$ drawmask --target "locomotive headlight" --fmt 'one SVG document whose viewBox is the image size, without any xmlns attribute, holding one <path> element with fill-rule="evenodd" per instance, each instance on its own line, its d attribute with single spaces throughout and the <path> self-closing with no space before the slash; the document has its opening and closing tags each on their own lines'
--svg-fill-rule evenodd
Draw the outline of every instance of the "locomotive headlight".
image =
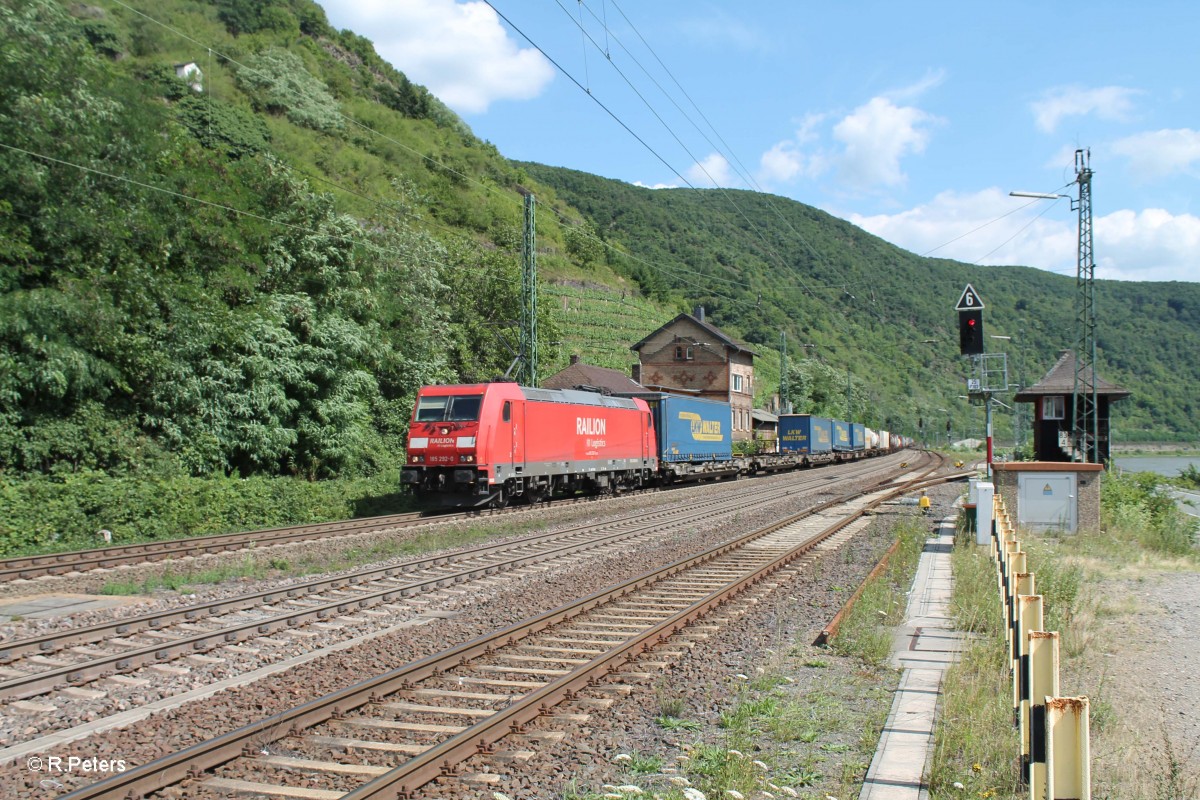
<svg viewBox="0 0 1200 800">
<path fill-rule="evenodd" d="M 424 457 L 420 455 L 414 455 L 410 456 L 410 463 L 421 463 L 424 461 Z"/>
<path fill-rule="evenodd" d="M 461 454 L 459 457 L 460 463 L 474 463 L 475 459 L 473 454 Z"/>
</svg>

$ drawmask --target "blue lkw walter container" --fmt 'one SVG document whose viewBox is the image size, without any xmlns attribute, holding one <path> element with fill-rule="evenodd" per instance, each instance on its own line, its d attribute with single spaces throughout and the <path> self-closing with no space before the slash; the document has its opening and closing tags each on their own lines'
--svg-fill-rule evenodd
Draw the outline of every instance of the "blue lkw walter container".
<svg viewBox="0 0 1200 800">
<path fill-rule="evenodd" d="M 663 393 L 636 393 L 622 396 L 640 397 L 649 404 L 658 436 L 659 460 L 666 462 L 724 461 L 732 459 L 731 405 L 723 402 Z"/>
<path fill-rule="evenodd" d="M 851 450 L 856 451 L 860 451 L 864 450 L 866 445 L 865 426 L 863 423 L 850 423 L 850 428 Z"/>
<path fill-rule="evenodd" d="M 828 418 L 804 414 L 794 414 L 779 416 L 779 439 L 781 452 L 790 452 L 808 455 L 826 454 L 831 452 L 833 439 L 832 421 Z"/>
<path fill-rule="evenodd" d="M 838 420 L 832 420 L 833 438 L 833 448 L 834 452 L 852 452 L 851 428 L 850 423 Z"/>
</svg>

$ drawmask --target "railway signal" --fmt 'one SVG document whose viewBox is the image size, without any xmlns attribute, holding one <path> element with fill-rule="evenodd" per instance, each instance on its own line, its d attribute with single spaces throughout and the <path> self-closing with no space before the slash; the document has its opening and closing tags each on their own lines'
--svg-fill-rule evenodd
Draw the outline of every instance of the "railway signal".
<svg viewBox="0 0 1200 800">
<path fill-rule="evenodd" d="M 984 305 L 978 294 L 969 283 L 965 288 L 956 306 L 959 316 L 960 354 L 965 355 L 978 355 L 984 352 L 983 346 L 984 342 L 982 312 Z"/>
<path fill-rule="evenodd" d="M 984 344 L 982 310 L 974 309 L 975 310 L 959 311 L 959 322 L 960 354 L 965 355 L 978 355 L 984 352 Z"/>
</svg>

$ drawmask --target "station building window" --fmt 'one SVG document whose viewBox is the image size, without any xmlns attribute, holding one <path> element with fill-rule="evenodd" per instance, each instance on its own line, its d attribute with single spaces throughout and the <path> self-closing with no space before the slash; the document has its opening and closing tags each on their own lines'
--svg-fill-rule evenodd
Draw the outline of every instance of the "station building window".
<svg viewBox="0 0 1200 800">
<path fill-rule="evenodd" d="M 1049 395 L 1042 398 L 1042 418 L 1049 420 L 1060 420 L 1064 418 L 1065 414 L 1065 400 L 1064 396 L 1058 395 Z"/>
</svg>

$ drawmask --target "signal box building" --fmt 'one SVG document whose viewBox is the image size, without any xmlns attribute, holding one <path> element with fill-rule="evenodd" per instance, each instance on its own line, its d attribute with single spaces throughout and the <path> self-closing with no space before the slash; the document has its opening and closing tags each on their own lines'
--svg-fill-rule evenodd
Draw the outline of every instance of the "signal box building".
<svg viewBox="0 0 1200 800">
<path fill-rule="evenodd" d="M 1130 396 L 1130 391 L 1100 378 L 1096 378 L 1097 420 L 1098 440 L 1095 444 L 1095 453 L 1080 453 L 1073 439 L 1076 415 L 1074 396 L 1076 365 L 1074 351 L 1063 349 L 1057 362 L 1038 383 L 1017 393 L 1014 398 L 1015 402 L 1033 403 L 1034 407 L 1034 421 L 1033 428 L 1035 460 L 1042 462 L 1063 462 L 1082 461 L 1103 464 L 1110 458 L 1110 409 L 1112 403 Z"/>
<path fill-rule="evenodd" d="M 732 431 L 734 440 L 746 440 L 752 438 L 754 430 L 753 404 L 754 358 L 756 354 L 749 346 L 733 339 L 706 321 L 703 308 L 697 308 L 694 314 L 682 313 L 630 348 L 638 354 L 639 363 L 634 366 L 634 380 L 651 390 L 692 395 L 729 403 L 732 408 Z"/>
</svg>

